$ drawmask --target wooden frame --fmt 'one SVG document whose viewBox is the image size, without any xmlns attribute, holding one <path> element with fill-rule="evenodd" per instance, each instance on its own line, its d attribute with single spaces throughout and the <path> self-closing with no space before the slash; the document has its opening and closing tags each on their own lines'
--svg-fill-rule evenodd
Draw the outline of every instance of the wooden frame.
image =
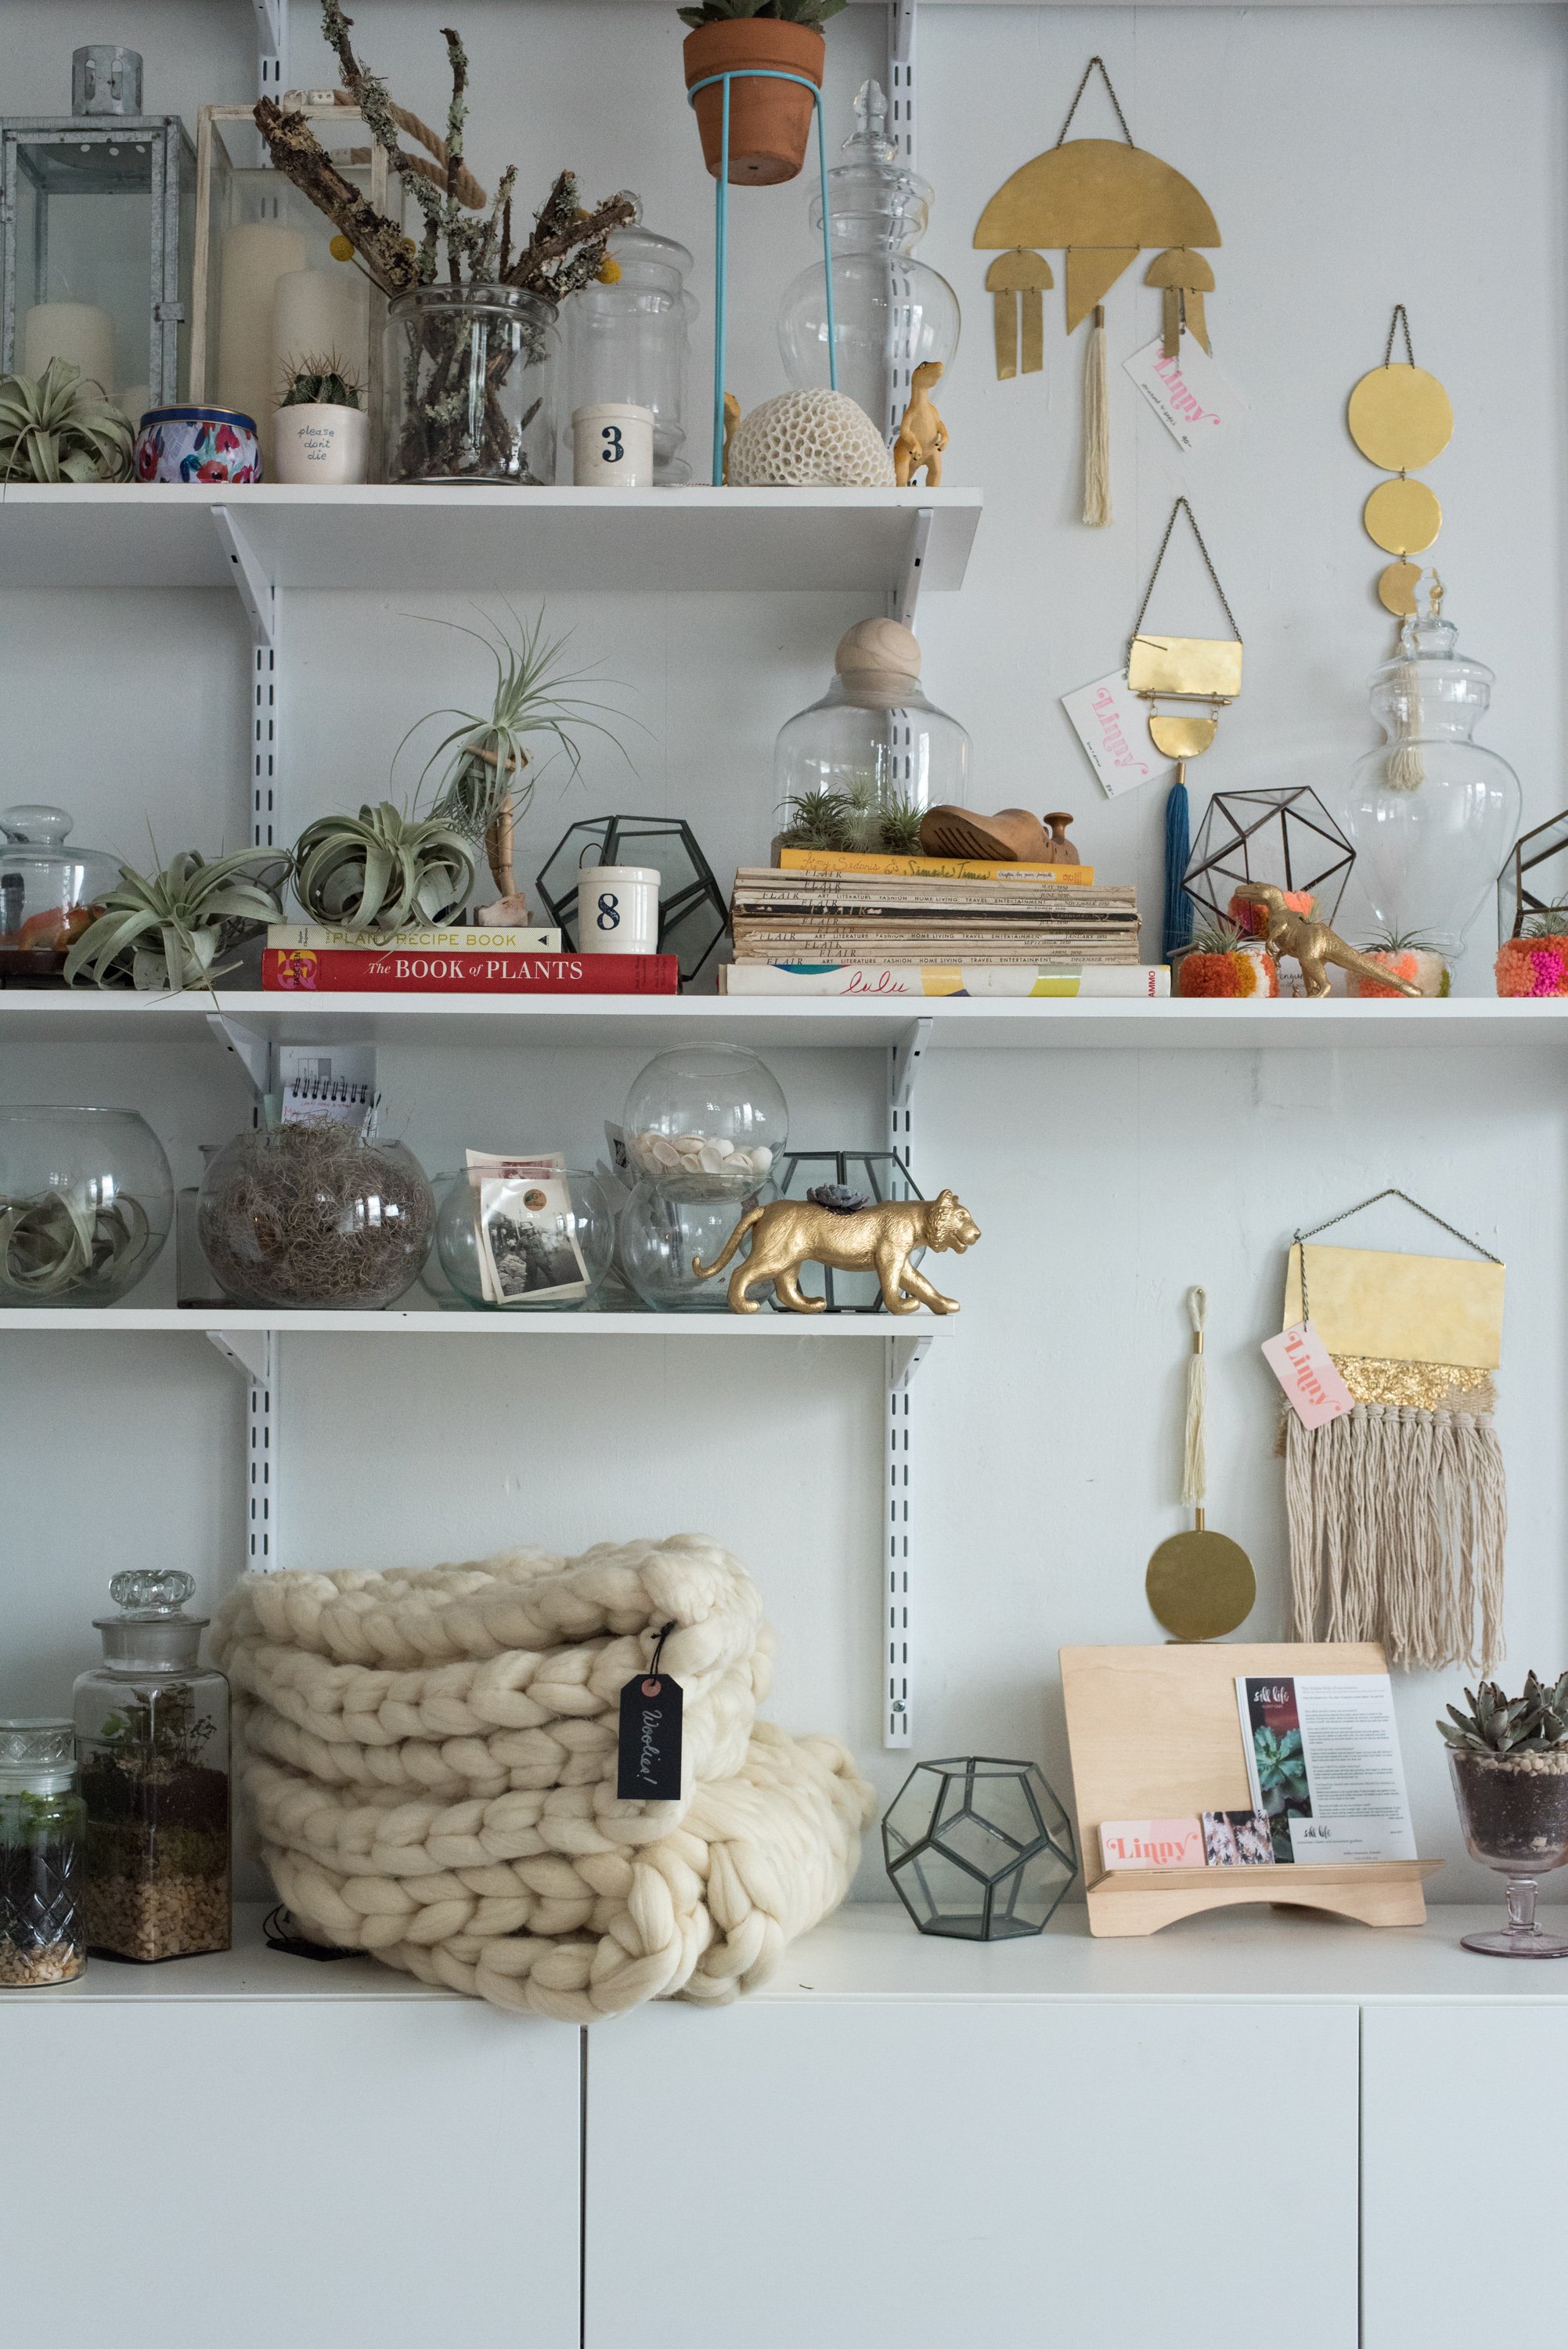
<svg viewBox="0 0 1568 2349">
<path fill-rule="evenodd" d="M 1236 1675 L 1386 1672 L 1385 1654 L 1377 1644 L 1173 1644 L 1159 1646 L 1066 1648 L 1059 1651 L 1090 1932 L 1098 1937 L 1147 1935 L 1184 1917 L 1216 1908 L 1262 1903 L 1326 1910 L 1376 1926 L 1420 1925 L 1427 1920 L 1421 1880 L 1442 1862 L 1419 1860 L 1270 1868 L 1233 1868 L 1107 1872 L 1100 1862 L 1099 1827 L 1105 1819 L 1194 1816 L 1206 1810 L 1251 1807 L 1234 1687 Z"/>
</svg>

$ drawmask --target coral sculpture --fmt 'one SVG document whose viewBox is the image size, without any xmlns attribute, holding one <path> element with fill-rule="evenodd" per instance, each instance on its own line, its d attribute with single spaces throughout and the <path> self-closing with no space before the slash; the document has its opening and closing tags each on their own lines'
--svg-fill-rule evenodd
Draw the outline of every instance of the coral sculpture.
<svg viewBox="0 0 1568 2349">
<path fill-rule="evenodd" d="M 728 478 L 731 486 L 813 488 L 894 486 L 893 460 L 871 418 L 848 396 L 829 390 L 794 390 L 769 399 L 742 418 L 729 440 Z"/>
</svg>

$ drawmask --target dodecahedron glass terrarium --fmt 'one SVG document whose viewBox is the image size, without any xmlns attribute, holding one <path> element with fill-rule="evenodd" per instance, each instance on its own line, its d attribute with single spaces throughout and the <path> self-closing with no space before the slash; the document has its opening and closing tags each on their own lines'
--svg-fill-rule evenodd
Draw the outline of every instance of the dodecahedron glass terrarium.
<svg viewBox="0 0 1568 2349">
<path fill-rule="evenodd" d="M 1039 1934 L 1078 1873 L 1076 1848 L 1068 1816 L 1037 1764 L 982 1757 L 961 1757 L 917 1764 L 882 1822 L 884 1856 L 890 1878 L 920 1931 L 933 1936 L 994 1941 Z"/>
<path fill-rule="evenodd" d="M 690 985 L 717 945 L 727 924 L 727 911 L 720 887 L 689 825 L 678 820 L 621 814 L 573 823 L 538 874 L 538 889 L 551 921 L 561 928 L 565 947 L 576 950 L 578 870 L 585 864 L 603 865 L 636 864 L 657 869 L 661 877 L 657 951 L 679 957 L 681 984 Z"/>
</svg>

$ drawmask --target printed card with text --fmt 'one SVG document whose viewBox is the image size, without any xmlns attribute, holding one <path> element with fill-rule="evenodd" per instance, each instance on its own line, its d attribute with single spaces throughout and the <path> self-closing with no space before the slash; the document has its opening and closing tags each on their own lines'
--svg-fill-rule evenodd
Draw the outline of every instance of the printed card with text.
<svg viewBox="0 0 1568 2349">
<path fill-rule="evenodd" d="M 1171 762 L 1156 750 L 1148 731 L 1148 707 L 1128 686 L 1124 669 L 1061 697 L 1062 705 L 1108 797 L 1118 795 L 1169 771 Z"/>
<path fill-rule="evenodd" d="M 1310 1430 L 1318 1428 L 1354 1407 L 1354 1400 L 1329 1352 L 1310 1323 L 1303 1321 L 1264 1342 L 1262 1351 L 1304 1426 Z"/>
<path fill-rule="evenodd" d="M 1165 358 L 1162 336 L 1158 336 L 1123 363 L 1126 372 L 1181 448 L 1187 452 L 1216 443 L 1244 411 L 1246 403 L 1195 337 L 1183 332 L 1176 359 Z"/>
</svg>

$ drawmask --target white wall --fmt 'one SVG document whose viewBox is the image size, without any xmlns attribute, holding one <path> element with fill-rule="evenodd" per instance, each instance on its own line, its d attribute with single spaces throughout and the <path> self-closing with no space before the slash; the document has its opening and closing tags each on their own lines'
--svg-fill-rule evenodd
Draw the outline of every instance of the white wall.
<svg viewBox="0 0 1568 2349">
<path fill-rule="evenodd" d="M 1381 354 L 1391 303 L 1409 305 L 1418 357 L 1449 385 L 1457 433 L 1429 473 L 1448 515 L 1438 554 L 1465 644 L 1500 671 L 1488 740 L 1520 768 L 1531 823 L 1563 796 L 1560 667 L 1564 26 L 1558 8 L 1095 11 L 1001 6 L 921 14 L 921 162 L 939 192 L 926 252 L 961 292 L 967 339 L 942 403 L 954 437 L 949 480 L 983 483 L 989 500 L 965 593 L 927 600 L 921 625 L 931 688 L 975 733 L 984 800 L 1077 807 L 1084 852 L 1158 905 L 1161 792 L 1100 801 L 1056 700 L 1118 659 L 1173 495 L 1189 487 L 1247 644 L 1246 690 L 1192 781 L 1196 823 L 1206 787 L 1308 780 L 1332 805 L 1373 732 L 1365 680 L 1392 644 L 1358 511 L 1374 477 L 1343 430 L 1347 388 Z M 1561 1192 L 1566 1136 L 1554 1062 L 1528 1050 L 1305 1057 L 1260 1072 L 1245 1054 L 928 1058 L 919 1092 L 918 1172 L 960 1188 L 986 1237 L 951 1275 L 965 1312 L 919 1376 L 923 1475 L 919 1752 L 1036 1753 L 1068 1792 L 1054 1652 L 1060 1642 L 1157 1637 L 1141 1599 L 1147 1552 L 1181 1521 L 1173 1503 L 1186 1284 L 1208 1284 L 1213 1321 L 1214 1521 L 1250 1547 L 1261 1573 L 1255 1635 L 1281 1630 L 1284 1537 L 1271 1389 L 1255 1350 L 1275 1311 L 1287 1233 L 1396 1182 L 1508 1257 L 1511 1277 L 1501 1425 L 1511 1467 L 1510 1671 L 1564 1661 Z M 886 1795 L 902 1765 L 877 1752 L 881 1395 L 873 1364 L 802 1340 L 736 1376 L 724 1346 L 571 1344 L 542 1376 L 528 1351 L 294 1340 L 285 1369 L 284 1540 L 297 1564 L 424 1562 L 525 1537 L 564 1545 L 696 1524 L 727 1540 L 758 1573 L 780 1636 L 776 1716 L 846 1733 Z M 186 1564 L 214 1599 L 238 1567 L 240 1383 L 200 1338 L 11 1339 L 0 1350 L 0 1707 L 58 1703 L 115 1564 Z M 1088 533 L 1074 522 L 1079 357 L 1049 304 L 1044 377 L 996 385 L 973 220 L 1006 173 L 1054 139 L 1084 60 L 1101 51 L 1138 137 L 1202 187 L 1225 233 L 1210 311 L 1216 355 L 1251 403 L 1246 427 L 1188 471 L 1119 373 L 1119 360 L 1156 330 L 1157 305 L 1132 271 L 1110 295 L 1116 527 Z M 86 837 L 130 855 L 244 838 L 248 642 L 225 596 L 7 595 L 0 618 L 5 798 L 62 798 Z M 720 874 L 766 854 L 776 728 L 817 690 L 855 600 L 828 596 L 554 598 L 549 615 L 620 686 L 635 780 L 600 747 L 577 791 L 544 778 L 520 861 L 531 873 L 568 821 L 616 804 L 689 815 Z M 531 192 L 570 160 L 591 192 L 627 184 L 698 256 L 691 423 L 702 448 L 712 203 L 682 98 L 674 11 L 611 0 L 467 0 L 459 16 L 475 70 L 471 158 L 482 176 L 515 156 Z M 409 615 L 464 618 L 462 599 L 387 597 L 368 579 L 360 595 L 294 596 L 288 613 L 286 828 L 385 789 L 393 747 L 421 711 L 483 691 L 473 648 Z M 486 1139 L 591 1153 L 635 1070 L 634 1054 L 406 1050 L 383 1061 L 393 1112 L 430 1165 Z M 232 1063 L 165 1047 L 131 1062 L 99 1050 L 6 1052 L 4 1098 L 140 1100 L 189 1181 L 197 1146 L 244 1122 L 247 1099 Z M 730 377 L 747 405 L 779 387 L 770 322 L 777 293 L 810 256 L 805 185 L 738 199 Z M 143 49 L 154 108 L 250 94 L 247 8 L 121 6 L 114 35 Z M 0 82 L 8 113 L 61 108 L 71 47 L 103 31 L 88 12 L 0 1 Z M 880 1070 L 872 1055 L 779 1058 L 799 1143 L 880 1140 Z M 435 14 L 400 0 L 362 0 L 358 37 L 406 104 L 438 119 L 443 92 Z M 1451 1857 L 1439 1895 L 1484 1889 L 1462 1860 L 1431 1721 L 1449 1688 L 1410 1681 L 1400 1692 L 1422 1849 Z M 880 56 L 881 11 L 852 9 L 829 28 L 832 120 Z M 1210 626 L 1200 570 L 1181 557 L 1168 624 Z M 313 5 L 294 7 L 293 79 L 314 78 Z M 1367 1244 L 1422 1246 L 1408 1224 L 1367 1223 Z M 1489 990 L 1483 936 L 1463 984 Z"/>
</svg>

